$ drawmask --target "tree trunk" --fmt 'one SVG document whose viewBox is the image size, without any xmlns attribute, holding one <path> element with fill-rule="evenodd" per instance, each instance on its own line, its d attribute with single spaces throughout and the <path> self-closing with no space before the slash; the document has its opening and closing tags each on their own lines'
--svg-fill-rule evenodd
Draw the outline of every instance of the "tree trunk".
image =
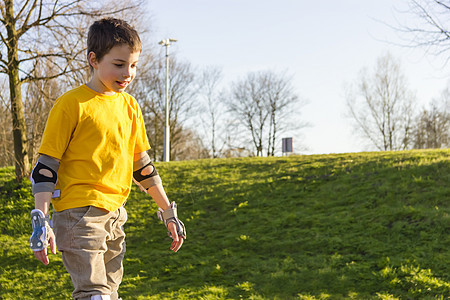
<svg viewBox="0 0 450 300">
<path fill-rule="evenodd" d="M 8 72 L 12 119 L 13 127 L 14 152 L 15 160 L 15 167 L 16 179 L 19 181 L 28 176 L 29 169 L 28 152 L 26 132 L 26 126 L 21 91 L 21 83 L 19 77 L 18 41 L 18 36 L 15 27 L 13 12 L 13 6 L 11 1 L 6 1 L 6 17 L 8 20 L 6 27 L 8 36 Z"/>
<path fill-rule="evenodd" d="M 13 126 L 14 151 L 15 159 L 15 166 L 16 180 L 21 181 L 24 177 L 28 176 L 29 169 L 28 152 L 26 132 L 26 127 L 21 93 L 19 79 L 18 81 L 18 76 L 17 71 L 9 74 L 10 91 L 11 103 L 11 110 Z"/>
<path fill-rule="evenodd" d="M 277 125 L 276 120 L 275 111 L 274 109 L 272 118 L 273 126 L 272 131 L 273 129 L 272 136 L 272 143 L 271 156 L 275 156 L 275 146 L 277 134 Z"/>
</svg>

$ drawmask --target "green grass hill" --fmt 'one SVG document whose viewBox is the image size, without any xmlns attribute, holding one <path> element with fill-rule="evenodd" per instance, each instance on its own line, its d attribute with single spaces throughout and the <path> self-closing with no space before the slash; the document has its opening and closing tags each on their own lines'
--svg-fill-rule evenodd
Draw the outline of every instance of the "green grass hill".
<svg viewBox="0 0 450 300">
<path fill-rule="evenodd" d="M 124 299 L 450 299 L 450 150 L 363 153 L 259 158 L 220 159 L 162 163 L 156 164 L 170 199 L 178 203 L 180 216 L 187 228 L 187 240 L 178 254 L 170 253 L 170 240 L 156 215 L 156 205 L 143 193 L 134 188 L 127 202 L 128 220 L 125 229 L 127 233 L 127 254 L 124 262 L 125 276 L 119 292 Z M 29 213 L 34 206 L 29 180 L 19 185 L 14 181 L 14 168 L 2 168 L 0 174 L 0 299 L 69 299 L 72 290 L 70 278 L 63 266 L 60 254 L 50 256 L 51 263 L 47 267 L 35 260 L 28 245 L 31 228 Z"/>
</svg>

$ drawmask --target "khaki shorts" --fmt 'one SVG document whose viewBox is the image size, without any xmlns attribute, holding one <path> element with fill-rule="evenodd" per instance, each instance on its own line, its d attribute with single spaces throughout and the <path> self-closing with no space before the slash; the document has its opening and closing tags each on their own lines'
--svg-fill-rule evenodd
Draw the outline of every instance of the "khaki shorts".
<svg viewBox="0 0 450 300">
<path fill-rule="evenodd" d="M 62 254 L 63 262 L 72 280 L 74 287 L 72 295 L 74 299 L 89 299 L 93 295 L 111 295 L 111 300 L 119 299 L 117 291 L 123 276 L 123 267 L 122 263 L 125 252 L 125 235 L 123 227 L 127 219 L 127 213 L 123 206 L 114 212 L 110 212 L 93 206 L 63 210 L 53 214 L 53 219 L 57 248 Z"/>
</svg>

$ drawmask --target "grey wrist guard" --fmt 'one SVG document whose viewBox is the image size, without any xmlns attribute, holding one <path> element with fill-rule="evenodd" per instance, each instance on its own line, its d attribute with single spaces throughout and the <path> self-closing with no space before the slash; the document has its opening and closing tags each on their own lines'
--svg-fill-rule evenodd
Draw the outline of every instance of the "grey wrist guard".
<svg viewBox="0 0 450 300">
<path fill-rule="evenodd" d="M 49 231 L 52 230 L 50 225 L 51 221 L 49 216 L 45 217 L 44 213 L 38 209 L 33 209 L 31 212 L 31 220 L 33 231 L 30 240 L 30 246 L 33 251 L 40 251 L 47 248 L 49 243 L 48 242 L 49 237 L 48 236 Z"/>
<path fill-rule="evenodd" d="M 177 207 L 175 202 L 170 203 L 170 207 L 163 211 L 160 207 L 157 213 L 157 214 L 160 220 L 163 221 L 167 229 L 169 223 L 173 222 L 174 223 L 175 223 L 178 236 L 183 238 L 186 239 L 186 230 L 184 225 L 182 221 L 178 219 L 177 211 Z M 170 231 L 168 233 L 171 238 L 173 236 L 172 235 Z"/>
</svg>

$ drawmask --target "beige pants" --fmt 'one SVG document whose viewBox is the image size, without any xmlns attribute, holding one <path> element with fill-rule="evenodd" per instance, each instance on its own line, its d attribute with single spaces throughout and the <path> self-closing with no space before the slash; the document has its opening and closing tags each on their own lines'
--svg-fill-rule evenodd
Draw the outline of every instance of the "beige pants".
<svg viewBox="0 0 450 300">
<path fill-rule="evenodd" d="M 57 247 L 62 254 L 63 262 L 72 280 L 74 287 L 72 295 L 74 299 L 88 299 L 94 295 L 111 295 L 111 300 L 119 299 L 117 291 L 123 276 L 123 267 L 122 263 L 125 252 L 125 234 L 123 230 L 123 226 L 127 219 L 127 214 L 124 206 L 114 212 L 110 212 L 93 206 L 85 207 L 70 209 L 54 213 L 53 218 Z"/>
</svg>

